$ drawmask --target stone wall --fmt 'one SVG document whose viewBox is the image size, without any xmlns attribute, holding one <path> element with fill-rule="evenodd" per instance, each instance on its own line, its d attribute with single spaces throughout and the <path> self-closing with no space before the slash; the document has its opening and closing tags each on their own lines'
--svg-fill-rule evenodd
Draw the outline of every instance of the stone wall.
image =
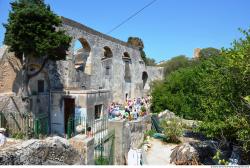
<svg viewBox="0 0 250 168">
<path fill-rule="evenodd" d="M 130 148 L 140 148 L 144 140 L 144 136 L 145 132 L 146 131 L 151 129 L 151 115 L 149 115 L 134 121 L 127 121 L 123 120 L 115 121 L 109 121 L 109 129 L 114 129 L 115 131 L 115 145 L 114 149 L 115 153 L 114 154 L 115 158 L 114 161 L 116 165 L 124 165 L 126 162 L 127 155 Z"/>
<path fill-rule="evenodd" d="M 84 156 L 85 161 L 85 165 L 94 165 L 94 138 L 92 137 L 87 138 L 86 135 L 80 135 L 80 134 L 70 139 L 69 141 L 73 148 L 77 150 L 81 156 Z"/>
<path fill-rule="evenodd" d="M 111 100 L 110 92 L 111 91 L 103 89 L 99 89 L 101 90 L 73 90 L 57 91 L 53 91 L 51 94 L 51 116 L 50 114 L 51 120 L 51 132 L 63 136 L 65 132 L 64 131 L 64 102 L 64 98 L 70 98 L 74 99 L 75 103 L 75 108 L 83 108 L 86 110 L 87 116 L 86 120 L 89 121 L 94 121 L 95 119 L 95 105 L 102 105 L 102 110 L 103 114 L 101 115 L 107 115 L 108 110 L 108 106 Z"/>
<path fill-rule="evenodd" d="M 15 144 L 11 146 L 9 146 L 0 150 L 0 165 L 84 165 L 85 163 L 85 155 L 83 155 L 70 145 L 68 141 L 65 139 L 58 137 L 50 137 L 44 140 L 40 140 L 30 139 L 32 140 L 25 141 L 19 144 Z"/>
<path fill-rule="evenodd" d="M 131 46 L 125 42 L 119 40 L 96 31 L 72 20 L 62 17 L 64 23 L 62 28 L 73 38 L 72 42 L 67 59 L 74 62 L 74 45 L 77 40 L 82 41 L 88 46 L 90 51 L 87 60 L 86 65 L 92 70 L 87 73 L 90 75 L 90 82 L 89 89 L 97 89 L 102 88 L 111 90 L 111 95 L 112 99 L 121 103 L 125 100 L 125 95 L 127 94 L 131 97 L 138 97 L 143 96 L 143 86 L 142 73 L 148 70 L 144 63 L 140 55 L 140 51 L 136 48 Z M 158 67 L 150 67 L 148 81 L 151 81 L 155 79 L 161 78 L 162 74 Z M 131 80 L 127 81 L 125 78 L 126 74 L 125 70 L 125 66 L 126 62 L 129 62 L 129 68 L 131 76 Z M 103 59 L 104 55 L 104 48 L 107 47 L 112 51 L 112 57 Z M 105 73 L 107 65 L 109 66 L 109 74 Z M 125 59 L 124 53 L 126 53 L 130 57 Z"/>
<path fill-rule="evenodd" d="M 19 77 L 19 72 L 21 68 L 21 64 L 19 60 L 14 56 L 14 53 L 8 51 L 8 47 L 7 46 L 3 46 L 0 51 L 0 94 L 16 92 L 18 94 L 21 82 L 21 81 Z M 15 80 L 18 79 L 20 80 Z"/>
</svg>

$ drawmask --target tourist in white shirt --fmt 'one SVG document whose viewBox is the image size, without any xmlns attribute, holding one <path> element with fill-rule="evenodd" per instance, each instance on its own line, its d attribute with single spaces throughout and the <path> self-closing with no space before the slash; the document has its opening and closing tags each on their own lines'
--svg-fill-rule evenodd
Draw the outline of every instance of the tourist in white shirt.
<svg viewBox="0 0 250 168">
<path fill-rule="evenodd" d="M 6 131 L 4 128 L 0 128 L 0 146 L 3 146 L 6 142 L 5 130 Z"/>
</svg>

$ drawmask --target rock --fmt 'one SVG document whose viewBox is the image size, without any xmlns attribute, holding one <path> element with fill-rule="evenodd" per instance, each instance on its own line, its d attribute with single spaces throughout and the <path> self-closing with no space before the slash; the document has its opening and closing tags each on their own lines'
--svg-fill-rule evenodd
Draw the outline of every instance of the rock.
<svg viewBox="0 0 250 168">
<path fill-rule="evenodd" d="M 79 164 L 83 165 L 84 164 L 84 160 L 80 154 L 73 148 L 69 144 L 69 143 L 66 139 L 59 137 L 49 137 L 48 139 L 42 140 L 33 139 L 14 145 L 1 149 L 0 154 L 0 165 L 56 165 L 66 165 Z"/>
<path fill-rule="evenodd" d="M 188 143 L 184 143 L 186 144 L 179 145 L 173 149 L 173 151 L 169 158 L 171 158 L 170 163 L 174 163 L 176 165 L 199 165 L 200 163 L 199 154 L 195 148 Z"/>
<path fill-rule="evenodd" d="M 206 140 L 208 141 L 192 142 L 187 143 L 180 145 L 179 145 L 175 148 L 174 149 L 171 155 L 171 163 L 175 163 L 177 165 L 194 165 L 201 164 L 208 165 L 212 165 L 216 164 L 212 159 L 214 155 L 215 155 L 218 148 L 218 142 L 210 140 Z"/>
</svg>

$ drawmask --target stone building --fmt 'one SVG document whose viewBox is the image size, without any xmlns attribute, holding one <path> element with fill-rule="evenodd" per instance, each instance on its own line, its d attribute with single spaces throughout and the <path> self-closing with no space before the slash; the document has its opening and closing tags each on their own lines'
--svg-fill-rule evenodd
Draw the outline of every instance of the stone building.
<svg viewBox="0 0 250 168">
<path fill-rule="evenodd" d="M 75 117 L 76 110 L 79 109 L 88 120 L 95 120 L 100 118 L 107 113 L 107 108 L 112 101 L 122 103 L 128 98 L 141 97 L 145 95 L 150 88 L 149 82 L 163 78 L 163 69 L 159 67 L 154 67 L 146 66 L 140 55 L 138 48 L 132 46 L 127 43 L 101 33 L 81 24 L 69 19 L 62 17 L 63 23 L 62 27 L 68 35 L 72 37 L 71 47 L 69 49 L 66 60 L 53 62 L 49 61 L 40 74 L 30 80 L 29 87 L 30 93 L 32 94 L 30 111 L 32 111 L 34 117 L 46 118 L 49 123 L 49 129 L 51 133 L 62 135 L 66 132 L 67 122 L 70 117 Z M 13 53 L 8 52 L 8 48 L 5 46 L 0 49 L 0 113 L 4 113 L 6 104 L 6 97 L 20 97 L 21 90 L 21 65 L 19 60 L 15 58 Z M 33 60 L 29 71 L 33 71 L 37 69 L 41 66 L 41 60 Z M 75 49 L 77 40 L 82 45 L 76 51 Z M 16 107 L 21 109 L 22 103 L 18 103 Z"/>
</svg>

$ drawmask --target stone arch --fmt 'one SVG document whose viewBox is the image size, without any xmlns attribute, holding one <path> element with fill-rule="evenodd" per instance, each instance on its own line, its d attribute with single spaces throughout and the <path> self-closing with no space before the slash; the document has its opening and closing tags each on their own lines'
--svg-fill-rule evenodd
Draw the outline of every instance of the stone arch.
<svg viewBox="0 0 250 168">
<path fill-rule="evenodd" d="M 124 52 L 123 54 L 123 58 L 127 59 L 131 59 L 131 58 L 128 52 Z"/>
<path fill-rule="evenodd" d="M 104 50 L 102 59 L 112 58 L 113 57 L 113 53 L 111 49 L 109 48 L 111 47 L 106 46 L 103 48 Z"/>
<path fill-rule="evenodd" d="M 86 74 L 91 75 L 91 62 L 90 58 L 91 48 L 88 42 L 85 38 L 81 37 L 82 38 L 77 39 L 74 43 L 73 55 L 75 67 L 76 70 L 82 72 Z"/>
<path fill-rule="evenodd" d="M 145 70 L 142 74 L 143 85 L 143 89 L 144 89 L 148 79 L 148 75 L 146 71 Z"/>
</svg>

